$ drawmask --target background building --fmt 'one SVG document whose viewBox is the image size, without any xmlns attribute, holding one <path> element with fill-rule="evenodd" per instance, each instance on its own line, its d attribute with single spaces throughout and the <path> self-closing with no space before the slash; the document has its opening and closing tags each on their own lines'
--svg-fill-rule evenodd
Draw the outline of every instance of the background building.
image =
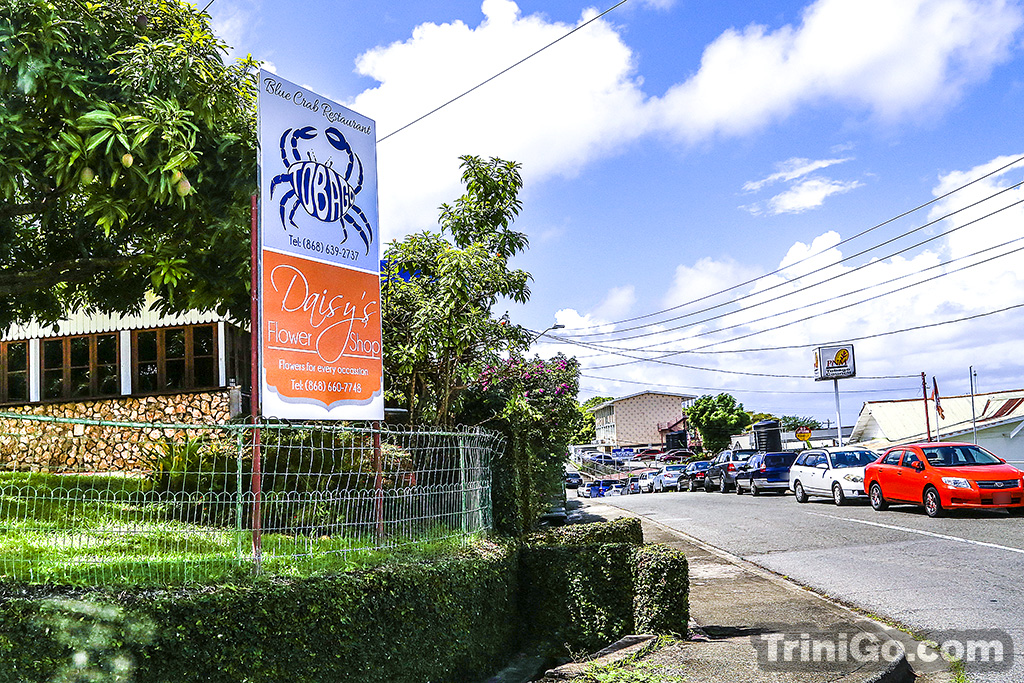
<svg viewBox="0 0 1024 683">
<path fill-rule="evenodd" d="M 676 393 L 644 391 L 603 403 L 591 409 L 595 417 L 596 440 L 600 444 L 623 448 L 656 446 L 663 445 L 664 426 L 669 425 L 679 425 L 683 417 L 683 410 L 695 400 L 695 396 Z"/>
<path fill-rule="evenodd" d="M 974 442 L 983 447 L 1013 464 L 1024 465 L 1024 390 L 1009 390 L 966 395 L 939 397 L 943 415 L 937 417 L 933 400 L 923 398 L 865 402 L 851 434 L 851 442 L 881 451 L 893 445 L 928 440 L 929 436 L 926 430 L 926 409 L 932 438 L 936 438 L 936 429 L 940 440 Z"/>
</svg>

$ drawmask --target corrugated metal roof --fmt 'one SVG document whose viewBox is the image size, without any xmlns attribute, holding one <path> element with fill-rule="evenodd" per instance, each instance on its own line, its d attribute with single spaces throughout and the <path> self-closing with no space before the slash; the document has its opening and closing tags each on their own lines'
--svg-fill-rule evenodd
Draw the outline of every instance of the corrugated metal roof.
<svg viewBox="0 0 1024 683">
<path fill-rule="evenodd" d="M 58 330 L 36 323 L 10 326 L 0 337 L 4 341 L 97 333 L 172 326 L 200 324 L 230 320 L 214 311 L 192 311 L 178 315 L 161 315 L 153 309 L 154 299 L 148 298 L 146 307 L 137 315 L 112 315 L 96 313 L 79 312 L 58 323 Z"/>
<path fill-rule="evenodd" d="M 890 445 L 926 439 L 925 399 L 919 398 L 888 401 L 865 402 L 851 436 L 851 442 Z M 1005 391 L 976 394 L 974 398 L 974 415 L 979 429 L 1005 422 L 1011 422 L 1024 419 L 1024 390 Z M 939 434 L 944 437 L 972 430 L 972 408 L 970 395 L 955 396 L 939 396 L 945 417 L 938 419 Z M 934 403 L 929 396 L 927 403 L 928 421 L 933 432 L 936 427 L 936 417 Z"/>
</svg>

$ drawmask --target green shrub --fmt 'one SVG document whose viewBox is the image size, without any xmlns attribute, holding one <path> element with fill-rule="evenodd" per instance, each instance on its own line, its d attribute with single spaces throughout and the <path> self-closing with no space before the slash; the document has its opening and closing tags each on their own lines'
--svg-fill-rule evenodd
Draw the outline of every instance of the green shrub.
<svg viewBox="0 0 1024 683">
<path fill-rule="evenodd" d="M 638 546 L 643 543 L 642 527 L 639 519 L 631 517 L 606 522 L 590 524 L 574 524 L 532 534 L 528 537 L 528 543 L 532 545 L 558 545 L 573 546 L 608 543 L 624 543 Z"/>
<path fill-rule="evenodd" d="M 512 547 L 486 542 L 461 554 L 433 562 L 400 564 L 324 578 L 172 591 L 109 592 L 30 594 L 0 589 L 0 681 L 14 683 L 83 680 L 165 683 L 189 681 L 208 683 L 324 683 L 419 683 L 423 681 L 460 683 L 501 667 L 517 649 L 516 596 L 517 551 Z"/>
<path fill-rule="evenodd" d="M 144 683 L 200 682 L 207 683 L 422 683 L 452 683 L 477 680 L 502 667 L 523 645 L 565 654 L 569 651 L 595 651 L 634 631 L 684 634 L 687 621 L 687 564 L 683 553 L 660 546 L 640 546 L 637 519 L 560 529 L 531 537 L 529 544 L 482 542 L 439 559 L 402 562 L 333 576 L 168 590 L 84 590 L 0 583 L 0 681 L 14 683 L 87 680 Z"/>
<path fill-rule="evenodd" d="M 635 598 L 634 607 L 634 620 L 637 631 L 643 633 L 669 634 L 682 636 L 686 635 L 689 616 L 688 605 L 689 584 L 687 559 L 681 551 L 661 545 L 646 545 L 635 549 L 634 557 L 633 585 Z"/>
<path fill-rule="evenodd" d="M 543 546 L 523 548 L 520 565 L 520 580 L 521 602 L 528 641 L 534 644 L 549 644 L 555 648 L 595 651 L 633 631 L 632 560 L 633 546 L 626 544 L 604 544 L 585 546 Z"/>
</svg>

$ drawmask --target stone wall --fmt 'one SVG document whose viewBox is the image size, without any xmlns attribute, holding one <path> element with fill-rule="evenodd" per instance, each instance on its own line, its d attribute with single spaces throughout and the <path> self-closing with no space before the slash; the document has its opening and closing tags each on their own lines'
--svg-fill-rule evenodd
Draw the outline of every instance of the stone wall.
<svg viewBox="0 0 1024 683">
<path fill-rule="evenodd" d="M 174 440 L 216 434 L 212 430 L 158 428 L 150 424 L 222 424 L 230 419 L 229 389 L 161 396 L 127 397 L 67 403 L 35 404 L 0 408 L 0 412 L 94 421 L 138 423 L 139 426 L 118 426 L 35 421 L 0 417 L 0 470 L 60 472 L 142 472 L 150 469 L 152 450 L 165 440 Z"/>
</svg>

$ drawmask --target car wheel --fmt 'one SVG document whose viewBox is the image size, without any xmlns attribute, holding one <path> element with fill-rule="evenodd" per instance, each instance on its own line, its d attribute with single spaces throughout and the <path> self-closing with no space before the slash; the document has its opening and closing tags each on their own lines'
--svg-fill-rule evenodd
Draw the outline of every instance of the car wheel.
<svg viewBox="0 0 1024 683">
<path fill-rule="evenodd" d="M 846 497 L 841 487 L 838 483 L 834 483 L 832 489 L 833 499 L 837 507 L 838 506 L 843 506 L 847 501 Z"/>
<path fill-rule="evenodd" d="M 691 479 L 688 483 L 688 491 L 690 492 L 694 492 L 695 490 L 695 482 Z"/>
<path fill-rule="evenodd" d="M 738 495 L 742 495 L 743 491 L 740 483 L 737 479 L 737 481 L 735 484 L 735 493 Z"/>
<path fill-rule="evenodd" d="M 794 485 L 794 489 L 795 497 L 798 503 L 805 503 L 808 501 L 808 497 L 800 481 L 796 481 Z"/>
<path fill-rule="evenodd" d="M 936 489 L 932 487 L 925 489 L 923 501 L 926 513 L 930 518 L 935 518 L 943 516 L 943 510 L 940 497 Z"/>
<path fill-rule="evenodd" d="M 888 504 L 883 495 L 879 484 L 876 482 L 871 484 L 869 491 L 869 496 L 872 508 L 877 511 L 882 511 L 888 509 Z"/>
<path fill-rule="evenodd" d="M 725 481 L 724 477 L 719 486 L 719 492 L 723 494 L 731 492 Z"/>
<path fill-rule="evenodd" d="M 752 496 L 757 496 L 760 494 L 760 490 L 752 481 L 750 491 Z"/>
<path fill-rule="evenodd" d="M 713 484 L 710 479 L 706 478 L 704 484 L 704 490 L 707 494 L 707 492 L 711 492 L 713 489 Z"/>
</svg>

